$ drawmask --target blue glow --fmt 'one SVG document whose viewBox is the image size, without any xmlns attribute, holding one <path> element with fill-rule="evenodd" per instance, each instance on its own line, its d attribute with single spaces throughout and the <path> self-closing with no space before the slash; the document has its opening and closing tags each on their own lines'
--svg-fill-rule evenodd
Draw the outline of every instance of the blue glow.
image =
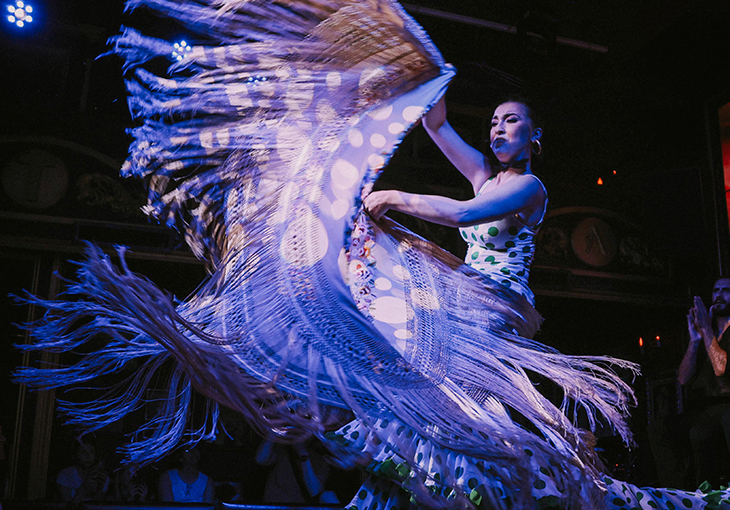
<svg viewBox="0 0 730 510">
<path fill-rule="evenodd" d="M 187 57 L 192 50 L 192 47 L 188 44 L 186 40 L 182 40 L 173 44 L 173 48 L 172 55 L 173 60 L 180 61 Z"/>
<path fill-rule="evenodd" d="M 8 22 L 13 24 L 20 28 L 22 28 L 33 22 L 33 18 L 30 14 L 34 11 L 32 5 L 26 3 L 20 0 L 19 0 L 12 4 L 6 6 L 9 14 L 6 18 Z"/>
</svg>

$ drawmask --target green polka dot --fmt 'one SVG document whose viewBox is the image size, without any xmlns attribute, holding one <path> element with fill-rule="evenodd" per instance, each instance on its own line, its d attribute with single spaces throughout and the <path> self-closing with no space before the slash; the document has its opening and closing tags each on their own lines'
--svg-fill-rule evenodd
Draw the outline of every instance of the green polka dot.
<svg viewBox="0 0 730 510">
<path fill-rule="evenodd" d="M 418 452 L 420 453 L 417 454 L 416 460 L 419 464 L 422 460 L 423 458 L 423 453 Z"/>
<path fill-rule="evenodd" d="M 667 509 L 670 510 L 675 510 L 676 508 L 676 507 L 671 501 L 667 501 L 666 503 L 667 505 Z"/>
<path fill-rule="evenodd" d="M 477 241 L 477 237 L 475 233 L 471 233 L 473 234 L 471 235 L 473 240 L 476 241 Z"/>
<path fill-rule="evenodd" d="M 509 226 L 508 233 L 512 236 L 513 236 L 517 235 L 518 231 L 518 230 L 515 226 L 511 226 L 510 228 Z"/>
<path fill-rule="evenodd" d="M 499 229 L 496 227 L 490 227 L 488 230 L 488 235 L 493 237 L 499 235 Z"/>
<path fill-rule="evenodd" d="M 479 225 L 474 225 L 474 227 L 472 227 L 476 230 L 479 230 Z"/>
<path fill-rule="evenodd" d="M 508 280 L 504 280 L 500 282 L 503 285 L 509 288 L 510 287 L 512 282 L 511 282 Z"/>
<path fill-rule="evenodd" d="M 514 258 L 518 255 L 517 254 L 516 252 L 513 252 L 509 253 L 508 257 L 510 258 Z"/>
<path fill-rule="evenodd" d="M 439 464 L 443 463 L 442 462 L 442 456 L 439 454 L 438 453 L 435 457 L 436 462 Z"/>
<path fill-rule="evenodd" d="M 522 240 L 526 240 L 528 236 L 528 234 L 526 233 L 521 233 L 518 237 L 518 239 Z"/>
<path fill-rule="evenodd" d="M 552 476 L 552 474 L 548 468 L 544 467 L 540 467 L 540 471 L 545 475 L 548 476 Z"/>
<path fill-rule="evenodd" d="M 652 500 L 650 500 L 646 503 L 651 507 L 657 509 L 658 507 L 657 503 Z"/>
<path fill-rule="evenodd" d="M 402 434 L 405 430 L 405 426 L 402 426 L 397 429 L 396 434 L 398 436 L 402 435 Z"/>
<path fill-rule="evenodd" d="M 541 490 L 545 488 L 546 486 L 546 482 L 540 479 L 537 479 L 533 484 L 533 485 L 535 488 L 536 489 Z"/>
<path fill-rule="evenodd" d="M 516 244 L 512 241 L 508 241 L 505 243 L 505 247 L 508 248 L 512 248 L 516 246 Z"/>
<path fill-rule="evenodd" d="M 358 498 L 362 500 L 365 500 L 367 497 L 367 491 L 365 490 L 361 490 L 358 494 Z"/>
<path fill-rule="evenodd" d="M 551 509 L 560 507 L 560 502 L 559 498 L 555 495 L 549 495 L 538 499 L 539 508 L 544 509 Z"/>
<path fill-rule="evenodd" d="M 351 438 L 355 440 L 359 438 L 359 433 L 357 430 L 350 435 Z"/>
<path fill-rule="evenodd" d="M 693 506 L 693 502 L 689 499 L 688 498 L 684 498 L 682 501 L 685 507 L 690 508 Z"/>
<path fill-rule="evenodd" d="M 472 257 L 471 255 L 472 260 L 476 260 L 478 258 L 479 254 L 478 252 L 476 252 L 472 253 Z"/>
<path fill-rule="evenodd" d="M 614 498 L 613 503 L 615 505 L 621 507 L 619 506 L 624 506 L 626 503 L 623 499 L 619 498 Z"/>
<path fill-rule="evenodd" d="M 486 243 L 485 247 L 488 249 L 493 250 L 495 247 L 496 246 L 492 243 Z"/>
<path fill-rule="evenodd" d="M 533 456 L 533 452 L 529 449 L 525 449 L 524 451 L 525 453 L 528 457 L 532 457 Z"/>
<path fill-rule="evenodd" d="M 467 233 L 463 231 L 461 232 L 462 236 L 465 240 L 468 239 Z"/>
<path fill-rule="evenodd" d="M 510 274 L 510 270 L 507 268 L 502 268 L 501 267 L 500 272 L 506 275 L 508 275 Z"/>
<path fill-rule="evenodd" d="M 531 247 L 529 246 L 525 246 L 522 248 L 522 252 L 525 253 L 529 253 L 531 251 Z"/>
<path fill-rule="evenodd" d="M 495 262 L 495 257 L 492 255 L 485 257 L 485 262 Z"/>
<path fill-rule="evenodd" d="M 463 475 L 464 471 L 465 470 L 461 467 L 457 467 L 455 473 L 455 475 L 457 479 L 461 477 Z"/>
<path fill-rule="evenodd" d="M 470 478 L 467 483 L 468 488 L 472 489 L 472 490 L 476 488 L 478 484 L 478 482 L 476 478 Z"/>
<path fill-rule="evenodd" d="M 440 473 L 435 473 L 433 478 L 434 478 L 435 481 L 440 482 L 441 478 L 441 477 Z"/>
</svg>

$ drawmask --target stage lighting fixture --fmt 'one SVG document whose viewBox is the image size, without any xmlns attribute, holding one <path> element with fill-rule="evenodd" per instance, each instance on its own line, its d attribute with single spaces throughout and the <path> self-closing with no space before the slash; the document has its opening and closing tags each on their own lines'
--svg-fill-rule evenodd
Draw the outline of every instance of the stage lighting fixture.
<svg viewBox="0 0 730 510">
<path fill-rule="evenodd" d="M 17 0 L 14 4 L 7 5 L 7 10 L 8 14 L 6 18 L 8 22 L 12 23 L 21 28 L 22 28 L 28 24 L 33 22 L 32 11 L 33 13 L 33 6 L 21 0 Z"/>
<path fill-rule="evenodd" d="M 172 58 L 179 61 L 184 59 L 192 50 L 192 47 L 184 40 L 179 41 L 181 42 L 177 42 L 173 44 L 174 49 L 172 53 Z"/>
</svg>

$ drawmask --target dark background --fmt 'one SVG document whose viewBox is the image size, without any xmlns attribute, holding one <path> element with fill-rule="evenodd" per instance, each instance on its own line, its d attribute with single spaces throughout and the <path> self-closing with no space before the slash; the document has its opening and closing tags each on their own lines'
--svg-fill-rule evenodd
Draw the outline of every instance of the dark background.
<svg viewBox="0 0 730 510">
<path fill-rule="evenodd" d="M 571 259 L 556 263 L 538 255 L 533 273 L 538 309 L 546 319 L 538 339 L 569 353 L 614 355 L 642 363 L 644 375 L 634 383 L 640 402 L 632 422 L 640 445 L 631 454 L 617 447 L 611 455 L 620 460 L 623 476 L 640 483 L 652 483 L 653 467 L 644 441 L 647 416 L 646 382 L 673 375 L 686 343 L 684 315 L 695 293 L 707 298 L 713 279 L 728 264 L 727 232 L 716 108 L 730 99 L 730 9 L 726 2 L 663 0 L 462 0 L 454 3 L 419 0 L 406 5 L 459 72 L 447 96 L 453 124 L 476 146 L 484 148 L 485 123 L 496 100 L 512 93 L 531 97 L 544 120 L 544 155 L 535 166 L 548 187 L 551 213 L 575 211 L 555 218 L 602 216 L 642 239 L 662 269 L 630 271 L 616 263 L 599 269 Z M 148 223 L 138 209 L 145 201 L 140 182 L 123 182 L 116 177 L 130 141 L 124 130 L 131 126 L 119 61 L 112 57 L 95 59 L 124 20 L 176 39 L 188 36 L 173 23 L 152 22 L 141 13 L 131 20 L 123 15 L 121 0 L 37 0 L 33 22 L 24 31 L 0 19 L 0 158 L 4 178 L 12 165 L 33 166 L 27 153 L 40 150 L 44 166 L 65 168 L 67 184 L 59 199 L 50 205 L 13 195 L 4 185 L 0 202 L 0 256 L 3 263 L 0 290 L 5 317 L 0 346 L 0 424 L 9 446 L 17 433 L 18 387 L 10 383 L 10 371 L 25 360 L 11 345 L 24 340 L 21 332 L 9 323 L 26 321 L 28 308 L 13 306 L 6 295 L 28 289 L 47 295 L 53 269 L 69 276 L 74 269 L 63 260 L 76 257 L 85 239 L 130 245 L 142 253 L 132 267 L 181 298 L 193 291 L 205 274 L 174 233 Z M 465 182 L 417 128 L 405 141 L 379 185 L 466 198 L 470 194 Z M 71 432 L 54 421 L 49 471 L 52 477 L 67 462 Z M 399 217 L 406 224 L 458 254 L 465 250 L 455 232 Z M 423 12 L 420 6 L 520 28 L 512 33 L 461 23 Z M 15 498 L 24 497 L 27 481 L 20 477 L 14 490 Z M 25 434 L 32 423 L 28 403 L 24 414 Z M 646 341 L 643 352 L 637 344 L 640 337 Z"/>
</svg>

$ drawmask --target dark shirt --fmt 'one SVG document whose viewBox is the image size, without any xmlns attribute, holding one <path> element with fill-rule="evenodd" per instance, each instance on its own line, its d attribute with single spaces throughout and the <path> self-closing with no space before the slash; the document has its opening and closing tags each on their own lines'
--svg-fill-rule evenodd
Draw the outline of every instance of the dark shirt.
<svg viewBox="0 0 730 510">
<path fill-rule="evenodd" d="M 727 370 L 722 376 L 715 376 L 711 363 L 704 348 L 699 349 L 703 354 L 698 353 L 698 357 L 702 355 L 701 366 L 697 378 L 693 385 L 693 388 L 701 389 L 705 397 L 711 400 L 720 399 L 730 401 L 730 375 Z M 730 352 L 730 328 L 725 330 L 718 343 L 725 352 Z"/>
</svg>

